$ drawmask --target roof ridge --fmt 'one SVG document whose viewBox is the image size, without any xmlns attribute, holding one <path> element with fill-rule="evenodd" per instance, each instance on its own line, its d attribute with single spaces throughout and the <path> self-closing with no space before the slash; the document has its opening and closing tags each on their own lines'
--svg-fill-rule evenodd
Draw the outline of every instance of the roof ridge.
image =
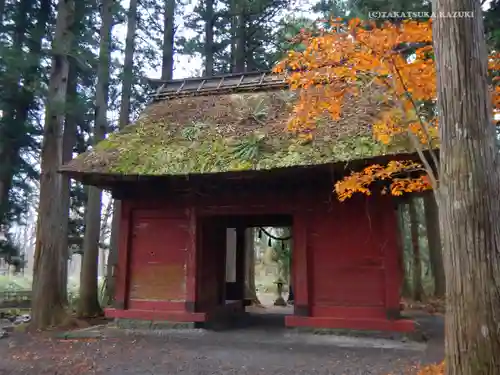
<svg viewBox="0 0 500 375">
<path fill-rule="evenodd" d="M 282 89 L 287 87 L 286 74 L 278 74 L 271 71 L 255 71 L 251 72 L 234 73 L 207 77 L 194 77 L 181 79 L 169 80 L 149 79 L 150 85 L 154 87 L 155 91 L 149 94 L 149 98 L 154 102 L 188 96 L 219 95 L 223 94 L 250 91 L 267 91 L 275 89 Z"/>
</svg>

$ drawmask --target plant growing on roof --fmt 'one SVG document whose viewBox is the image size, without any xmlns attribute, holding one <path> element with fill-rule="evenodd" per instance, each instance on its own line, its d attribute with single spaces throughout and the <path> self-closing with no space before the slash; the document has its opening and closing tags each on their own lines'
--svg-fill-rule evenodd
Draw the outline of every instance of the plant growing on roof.
<svg viewBox="0 0 500 375">
<path fill-rule="evenodd" d="M 262 120 L 264 118 L 268 115 L 269 107 L 265 102 L 264 98 L 259 99 L 252 108 L 252 112 L 251 114 L 254 119 L 258 121 Z"/>
<path fill-rule="evenodd" d="M 254 132 L 237 142 L 233 147 L 232 152 L 234 157 L 242 161 L 254 162 L 258 160 L 260 155 L 264 151 L 265 141 L 266 135 L 261 132 Z"/>
<path fill-rule="evenodd" d="M 188 139 L 186 140 L 192 141 L 197 140 L 202 130 L 207 127 L 207 125 L 201 122 L 193 122 L 193 123 L 182 128 L 181 133 L 183 138 Z"/>
<path fill-rule="evenodd" d="M 270 107 L 266 99 L 268 99 L 266 95 L 258 94 L 253 95 L 235 96 L 235 99 L 237 106 L 236 112 L 239 118 L 239 122 L 243 122 L 249 119 L 261 123 L 269 113 Z"/>
<path fill-rule="evenodd" d="M 297 96 L 296 92 L 288 90 L 281 90 L 276 93 L 277 97 L 281 100 L 287 105 L 291 105 L 295 104 L 296 100 L 297 100 Z"/>
</svg>

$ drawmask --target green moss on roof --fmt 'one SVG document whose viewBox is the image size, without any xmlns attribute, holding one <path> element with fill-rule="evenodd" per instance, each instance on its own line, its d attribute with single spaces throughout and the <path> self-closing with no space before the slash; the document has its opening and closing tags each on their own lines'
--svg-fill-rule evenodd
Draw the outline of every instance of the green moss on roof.
<svg viewBox="0 0 500 375">
<path fill-rule="evenodd" d="M 353 98 L 346 102 L 342 120 L 334 121 L 326 117 L 318 119 L 314 140 L 304 145 L 291 133 L 285 130 L 296 100 L 292 92 L 283 91 L 245 94 L 229 94 L 216 96 L 190 97 L 157 103 L 149 107 L 135 124 L 127 126 L 123 131 L 112 134 L 92 150 L 82 154 L 61 169 L 65 171 L 135 175 L 178 175 L 249 170 L 265 170 L 284 167 L 313 165 L 366 158 L 404 151 L 401 147 L 391 149 L 373 140 L 369 126 L 378 107 L 369 96 Z"/>
</svg>

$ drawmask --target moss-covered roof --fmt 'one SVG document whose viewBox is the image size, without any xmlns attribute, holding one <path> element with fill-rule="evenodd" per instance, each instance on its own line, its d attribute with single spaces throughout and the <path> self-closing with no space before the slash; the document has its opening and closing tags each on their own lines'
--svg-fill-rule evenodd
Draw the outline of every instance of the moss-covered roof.
<svg viewBox="0 0 500 375">
<path fill-rule="evenodd" d="M 187 97 L 155 103 L 147 108 L 137 121 L 119 132 L 111 134 L 108 138 L 62 167 L 63 172 L 135 175 L 174 175 L 197 174 L 246 170 L 266 170 L 284 167 L 315 165 L 361 159 L 407 151 L 402 146 L 389 148 L 373 140 L 370 125 L 379 108 L 376 94 L 365 91 L 363 95 L 346 99 L 342 117 L 339 121 L 334 121 L 326 115 L 317 119 L 317 128 L 313 140 L 306 144 L 300 142 L 294 134 L 286 130 L 297 95 L 290 91 L 263 92 Z"/>
</svg>

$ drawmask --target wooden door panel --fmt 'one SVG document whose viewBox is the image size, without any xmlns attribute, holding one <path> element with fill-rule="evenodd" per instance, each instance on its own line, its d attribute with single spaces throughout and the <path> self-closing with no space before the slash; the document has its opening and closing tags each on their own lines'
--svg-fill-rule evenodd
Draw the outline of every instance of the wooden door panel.
<svg viewBox="0 0 500 375">
<path fill-rule="evenodd" d="M 156 217 L 133 215 L 132 244 L 130 259 L 130 289 L 129 299 L 136 300 L 184 301 L 186 293 L 186 280 L 185 276 L 186 270 L 186 257 L 189 240 L 188 224 L 186 219 L 182 218 Z"/>
</svg>

